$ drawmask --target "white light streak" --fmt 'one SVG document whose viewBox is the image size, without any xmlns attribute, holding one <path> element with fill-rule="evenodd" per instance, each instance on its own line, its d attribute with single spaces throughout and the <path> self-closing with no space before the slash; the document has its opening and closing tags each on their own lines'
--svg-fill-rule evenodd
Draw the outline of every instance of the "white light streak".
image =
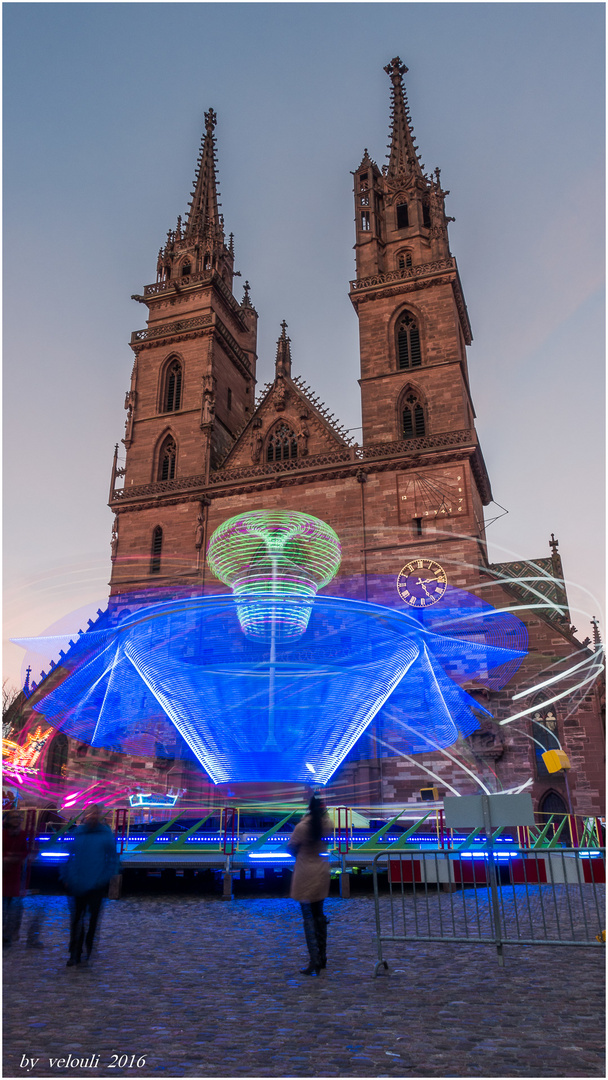
<svg viewBox="0 0 608 1080">
<path fill-rule="evenodd" d="M 593 663 L 597 660 L 595 656 L 591 656 L 575 665 L 528 689 L 520 692 L 512 696 L 512 701 L 526 697 L 560 680 L 573 673 L 581 668 Z"/>
<path fill-rule="evenodd" d="M 549 705 L 573 693 L 578 689 L 588 684 L 596 681 L 597 673 L 593 673 L 580 683 L 568 688 L 546 701 L 543 701 L 541 705 L 537 704 L 533 706 L 499 722 L 500 727 L 510 723 L 514 720 L 538 711 L 540 707 L 545 708 Z"/>
<path fill-rule="evenodd" d="M 410 756 L 401 751 L 395 751 L 391 745 L 378 737 L 379 736 L 372 735 L 375 741 L 388 748 L 393 752 L 407 760 L 416 767 L 423 770 L 440 783 L 444 787 L 449 788 L 455 795 L 460 797 L 461 793 L 451 785 L 444 779 Z"/>
</svg>

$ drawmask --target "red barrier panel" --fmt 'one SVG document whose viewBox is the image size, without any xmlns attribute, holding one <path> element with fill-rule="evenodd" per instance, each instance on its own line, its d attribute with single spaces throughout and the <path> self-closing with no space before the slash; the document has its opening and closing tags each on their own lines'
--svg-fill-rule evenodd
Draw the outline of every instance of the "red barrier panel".
<svg viewBox="0 0 608 1080">
<path fill-rule="evenodd" d="M 586 883 L 605 883 L 605 864 L 602 858 L 590 859 L 592 858 L 586 858 L 581 860 L 583 868 L 583 878 Z"/>
<path fill-rule="evenodd" d="M 394 859 L 389 860 L 389 878 L 391 882 L 398 883 L 409 883 L 421 881 L 421 865 L 420 860 L 409 860 L 405 861 Z"/>
<path fill-rule="evenodd" d="M 546 868 L 545 863 L 543 859 L 536 859 L 532 858 L 517 858 L 510 861 L 511 880 L 513 884 L 536 883 L 547 883 Z"/>
<path fill-rule="evenodd" d="M 472 860 L 453 861 L 454 881 L 458 884 L 479 884 L 486 885 L 487 883 L 485 860 Z"/>
</svg>

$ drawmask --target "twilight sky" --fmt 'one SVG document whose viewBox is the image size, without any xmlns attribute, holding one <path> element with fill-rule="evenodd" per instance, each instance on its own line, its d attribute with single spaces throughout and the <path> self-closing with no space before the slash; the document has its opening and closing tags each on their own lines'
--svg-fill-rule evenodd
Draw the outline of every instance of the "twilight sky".
<svg viewBox="0 0 608 1080">
<path fill-rule="evenodd" d="M 112 516 L 107 504 L 113 446 L 124 436 L 124 399 L 134 358 L 127 343 L 132 330 L 144 328 L 146 309 L 129 299 L 155 278 L 156 253 L 189 199 L 206 108 L 217 110 L 218 181 L 227 232 L 235 234 L 238 300 L 247 277 L 259 316 L 259 387 L 271 378 L 281 319 L 287 319 L 295 368 L 349 429 L 360 424 L 357 320 L 348 298 L 348 281 L 354 276 L 352 176 L 365 150 L 382 166 L 389 132 L 390 83 L 382 67 L 397 53 L 410 68 L 405 81 L 418 146 L 427 171 L 441 167 L 451 232 L 473 330 L 469 369 L 478 430 L 496 501 L 510 512 L 488 528 L 490 560 L 547 557 L 551 532 L 558 538 L 579 638 L 592 635 L 588 620 L 597 614 L 604 635 L 604 3 L 136 3 L 4 3 L 4 676 L 19 684 L 24 653 L 7 638 L 36 634 L 61 620 L 61 629 L 75 632 L 107 598 Z M 486 521 L 503 512 L 490 505 Z"/>
</svg>

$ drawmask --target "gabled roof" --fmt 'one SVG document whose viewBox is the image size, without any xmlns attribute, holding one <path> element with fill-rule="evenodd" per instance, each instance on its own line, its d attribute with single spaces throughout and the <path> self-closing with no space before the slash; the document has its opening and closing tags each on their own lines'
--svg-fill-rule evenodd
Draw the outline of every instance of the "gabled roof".
<svg viewBox="0 0 608 1080">
<path fill-rule="evenodd" d="M 557 568 L 552 557 L 544 558 L 491 564 L 487 570 L 515 597 L 528 605 L 544 605 L 533 609 L 538 615 L 567 634 L 571 634 L 568 600 L 563 576 L 556 576 L 556 569 L 561 571 L 561 559 Z"/>
<path fill-rule="evenodd" d="M 308 415 L 306 420 L 315 422 L 328 451 L 332 451 L 353 445 L 354 441 L 325 405 L 304 382 L 299 376 L 293 377 L 279 372 L 273 381 L 264 386 L 253 413 L 244 426 L 236 434 L 234 444 L 219 466 L 219 469 L 228 468 L 241 462 L 237 460 L 245 450 L 250 461 L 250 444 L 256 430 L 266 433 L 275 422 L 282 418 L 286 420 L 295 419 L 305 410 Z"/>
</svg>

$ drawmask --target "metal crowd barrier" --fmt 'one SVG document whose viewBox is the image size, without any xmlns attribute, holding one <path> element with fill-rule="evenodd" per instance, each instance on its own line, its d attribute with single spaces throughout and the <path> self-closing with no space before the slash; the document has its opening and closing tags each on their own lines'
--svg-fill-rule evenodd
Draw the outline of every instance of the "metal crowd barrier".
<svg viewBox="0 0 608 1080">
<path fill-rule="evenodd" d="M 373 862 L 376 932 L 378 956 L 373 975 L 389 966 L 383 951 L 388 944 L 405 944 L 421 941 L 481 943 L 495 945 L 499 964 L 504 965 L 503 946 L 508 945 L 549 945 L 601 947 L 605 921 L 605 849 L 556 848 L 550 849 L 525 848 L 509 853 L 489 849 L 470 852 L 449 850 L 386 852 L 376 855 Z M 388 894 L 379 892 L 379 874 L 387 872 Z"/>
</svg>

